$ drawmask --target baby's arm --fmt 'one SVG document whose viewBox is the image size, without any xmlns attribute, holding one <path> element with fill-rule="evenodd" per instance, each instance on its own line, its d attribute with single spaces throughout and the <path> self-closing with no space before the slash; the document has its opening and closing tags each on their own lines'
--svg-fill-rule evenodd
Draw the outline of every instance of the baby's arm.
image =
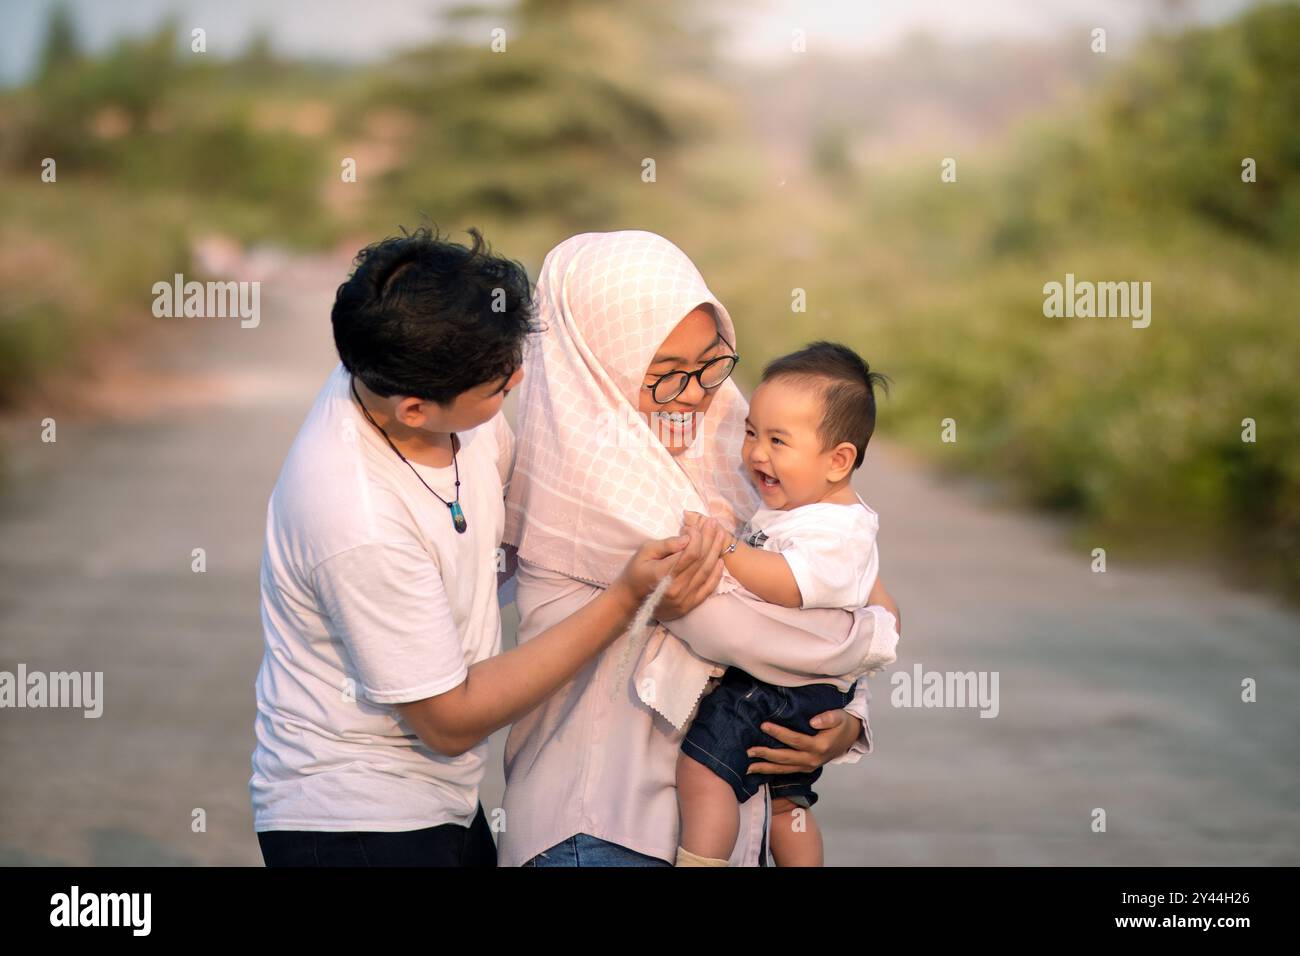
<svg viewBox="0 0 1300 956">
<path fill-rule="evenodd" d="M 756 548 L 737 540 L 735 551 L 723 555 L 724 564 L 729 572 L 734 576 L 750 591 L 767 602 L 790 608 L 802 608 L 802 597 L 794 576 L 786 559 L 779 553 Z"/>
<path fill-rule="evenodd" d="M 793 573 L 784 557 L 780 554 L 753 547 L 739 540 L 733 535 L 728 535 L 735 546 L 734 550 L 724 551 L 723 558 L 727 570 L 750 592 L 769 603 L 791 608 L 802 608 L 802 596 Z M 719 525 L 715 518 L 700 516 L 698 520 L 702 526 L 709 524 Z"/>
</svg>

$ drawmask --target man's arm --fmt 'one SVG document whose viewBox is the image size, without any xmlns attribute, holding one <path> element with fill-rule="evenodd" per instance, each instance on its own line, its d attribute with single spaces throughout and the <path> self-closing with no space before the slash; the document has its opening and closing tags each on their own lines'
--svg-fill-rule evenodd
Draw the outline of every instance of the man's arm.
<svg viewBox="0 0 1300 956">
<path fill-rule="evenodd" d="M 640 602 L 629 589 L 616 583 L 574 614 L 524 645 L 471 665 L 463 682 L 441 695 L 395 705 L 405 722 L 431 749 L 448 756 L 459 756 L 496 731 L 535 707 L 575 674 L 586 662 L 626 630 Z"/>
<path fill-rule="evenodd" d="M 643 599 L 670 570 L 680 599 L 688 608 L 697 605 L 718 586 L 723 568 L 718 556 L 724 542 L 720 534 L 692 530 L 687 536 L 644 544 L 610 588 L 569 617 L 516 648 L 471 665 L 463 682 L 442 694 L 396 705 L 404 720 L 431 749 L 449 756 L 458 756 L 537 706 L 626 630 Z"/>
</svg>

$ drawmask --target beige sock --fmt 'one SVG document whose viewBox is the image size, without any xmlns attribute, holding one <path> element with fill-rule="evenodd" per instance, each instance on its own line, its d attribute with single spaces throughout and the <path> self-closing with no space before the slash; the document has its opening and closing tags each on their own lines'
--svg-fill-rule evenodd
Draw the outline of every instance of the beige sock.
<svg viewBox="0 0 1300 956">
<path fill-rule="evenodd" d="M 679 846 L 677 852 L 675 866 L 682 867 L 728 867 L 728 860 L 709 858 L 697 855 Z"/>
</svg>

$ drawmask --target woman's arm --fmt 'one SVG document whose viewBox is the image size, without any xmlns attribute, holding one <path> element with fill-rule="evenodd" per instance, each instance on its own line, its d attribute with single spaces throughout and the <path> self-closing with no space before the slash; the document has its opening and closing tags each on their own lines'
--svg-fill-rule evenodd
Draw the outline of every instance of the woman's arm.
<svg viewBox="0 0 1300 956">
<path fill-rule="evenodd" d="M 788 686 L 833 676 L 851 680 L 868 670 L 892 662 L 895 639 L 894 616 L 882 607 L 868 607 L 852 612 L 831 608 L 786 608 L 764 602 L 743 589 L 712 596 L 688 614 L 674 617 L 675 606 L 661 606 L 659 620 L 698 655 L 719 664 L 739 667 L 762 681 Z"/>
<path fill-rule="evenodd" d="M 813 735 L 803 734 L 772 723 L 765 723 L 761 729 L 784 744 L 784 748 L 753 747 L 748 753 L 754 761 L 749 768 L 750 773 L 786 773 L 807 772 L 839 759 L 855 748 L 859 755 L 871 752 L 871 742 L 867 713 L 868 692 L 864 681 L 859 683 L 854 698 L 845 708 L 824 712 L 814 717 L 810 724 L 819 731 Z M 881 658 L 881 665 L 893 661 L 893 647 L 897 640 L 897 605 L 878 580 L 871 593 L 873 605 L 863 610 L 873 618 L 872 627 L 882 629 L 880 649 L 888 649 L 888 660 Z M 728 598 L 730 594 L 711 597 L 700 608 L 721 598 Z M 672 632 L 679 622 L 668 622 L 665 626 Z M 855 619 L 855 628 L 865 623 Z"/>
<path fill-rule="evenodd" d="M 884 586 L 878 574 L 868 599 L 868 604 L 885 608 L 895 617 L 895 627 L 897 634 L 901 639 L 901 611 Z"/>
<path fill-rule="evenodd" d="M 857 717 L 861 726 L 861 731 L 857 738 L 853 739 L 845 752 L 832 760 L 833 763 L 855 763 L 872 751 L 872 739 L 868 716 L 868 707 L 870 696 L 866 679 L 860 679 L 857 684 L 854 695 L 843 709 L 847 714 Z M 812 722 L 814 726 L 821 726 L 815 717 Z"/>
<path fill-rule="evenodd" d="M 865 680 L 859 680 L 853 697 L 843 709 L 824 712 L 812 718 L 810 724 L 820 732 L 813 736 L 803 735 L 777 725 L 767 724 L 762 729 L 787 745 L 787 749 L 759 747 L 751 748 L 749 755 L 757 762 L 750 765 L 749 773 L 785 773 L 804 772 L 829 763 L 855 763 L 872 750 L 872 740 L 868 716 L 869 691 Z M 872 604 L 889 610 L 899 622 L 897 605 L 878 579 L 871 593 Z M 901 634 L 901 625 L 895 629 Z"/>
</svg>

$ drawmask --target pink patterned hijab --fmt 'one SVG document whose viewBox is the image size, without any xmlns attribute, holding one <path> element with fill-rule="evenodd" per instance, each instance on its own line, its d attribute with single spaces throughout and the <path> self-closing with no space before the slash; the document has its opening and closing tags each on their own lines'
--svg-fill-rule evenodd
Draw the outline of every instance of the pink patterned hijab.
<svg viewBox="0 0 1300 956">
<path fill-rule="evenodd" d="M 517 458 L 506 503 L 505 543 L 516 545 L 522 558 L 537 566 L 607 587 L 636 548 L 648 538 L 676 535 L 685 509 L 710 514 L 732 528 L 748 519 L 759 503 L 739 461 L 747 403 L 731 379 L 718 388 L 690 446 L 675 458 L 665 449 L 637 408 L 646 370 L 659 346 L 688 313 L 706 303 L 715 309 L 722 337 L 736 343 L 733 321 L 686 254 L 666 238 L 644 231 L 575 234 L 547 254 L 536 289 L 539 316 L 546 328 L 529 341 L 519 402 Z M 728 575 L 719 591 L 739 586 Z"/>
</svg>

